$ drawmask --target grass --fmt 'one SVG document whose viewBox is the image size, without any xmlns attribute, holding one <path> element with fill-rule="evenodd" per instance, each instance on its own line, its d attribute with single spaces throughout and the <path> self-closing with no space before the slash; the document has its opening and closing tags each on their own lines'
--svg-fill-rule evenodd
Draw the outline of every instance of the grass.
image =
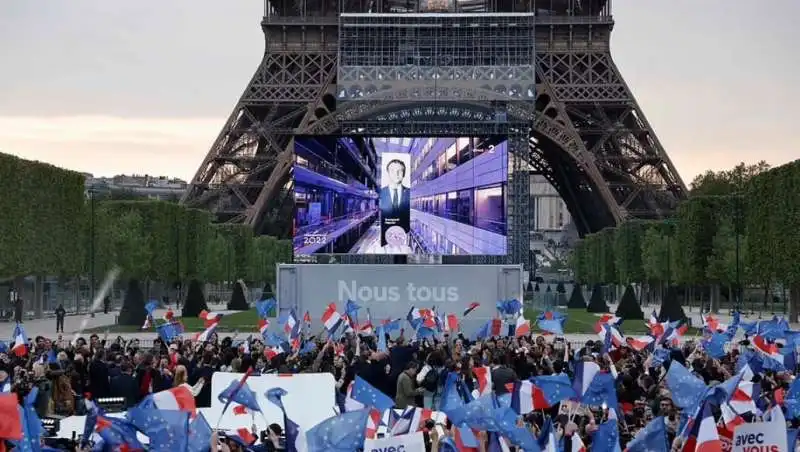
<svg viewBox="0 0 800 452">
<path fill-rule="evenodd" d="M 567 315 L 567 321 L 564 326 L 564 330 L 565 334 L 595 334 L 594 326 L 600 316 L 593 313 L 589 313 L 584 309 L 560 309 L 559 311 Z M 642 335 L 649 332 L 644 320 L 626 320 L 620 325 L 625 335 Z M 532 320 L 537 318 L 542 311 L 531 309 L 526 309 L 525 313 L 525 317 Z M 693 335 L 697 333 L 697 329 L 690 328 L 686 335 Z"/>
<path fill-rule="evenodd" d="M 567 321 L 564 327 L 565 334 L 595 334 L 594 326 L 598 319 L 598 316 L 583 309 L 562 309 L 561 312 L 565 312 L 567 316 Z M 254 309 L 227 315 L 222 318 L 218 327 L 219 332 L 253 332 L 257 330 L 258 315 Z M 649 331 L 646 326 L 644 320 L 627 320 L 622 323 L 622 330 L 627 335 L 638 335 L 645 334 Z M 111 333 L 142 333 L 140 326 L 120 325 L 91 328 L 87 332 L 103 333 L 107 330 Z M 198 332 L 204 330 L 203 321 L 198 318 L 182 318 L 181 320 L 187 332 Z M 532 321 L 540 315 L 541 311 L 527 308 L 524 316 Z M 687 335 L 697 334 L 697 329 L 691 328 Z M 538 330 L 534 326 L 534 331 Z"/>
<path fill-rule="evenodd" d="M 217 329 L 220 332 L 231 332 L 238 331 L 243 333 L 257 331 L 258 316 L 254 308 L 253 310 L 237 312 L 223 316 Z M 113 325 L 111 326 L 103 326 L 90 329 L 87 332 L 101 333 L 107 331 L 111 333 L 140 333 L 150 331 L 151 333 L 154 329 L 146 330 L 141 330 L 141 326 L 131 325 Z M 186 332 L 198 332 L 204 330 L 203 320 L 199 318 L 194 318 L 189 317 L 180 319 L 184 326 Z M 163 323 L 159 318 L 156 321 L 157 324 Z"/>
</svg>

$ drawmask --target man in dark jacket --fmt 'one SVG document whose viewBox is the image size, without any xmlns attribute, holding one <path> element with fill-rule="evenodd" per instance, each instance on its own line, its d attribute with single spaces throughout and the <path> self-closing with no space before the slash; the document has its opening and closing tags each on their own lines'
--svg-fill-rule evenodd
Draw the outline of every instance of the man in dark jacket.
<svg viewBox="0 0 800 452">
<path fill-rule="evenodd" d="M 127 363 L 123 363 L 120 368 L 121 372 L 119 375 L 111 379 L 110 390 L 111 397 L 121 397 L 125 399 L 125 407 L 129 408 L 136 405 L 138 396 L 138 388 L 135 380 L 132 375 L 132 369 L 131 365 Z"/>
<path fill-rule="evenodd" d="M 66 312 L 62 304 L 59 304 L 55 311 L 56 319 L 56 327 L 57 333 L 61 332 L 62 334 L 64 331 L 64 321 Z"/>
<path fill-rule="evenodd" d="M 503 355 L 498 354 L 493 357 L 492 364 L 491 375 L 494 393 L 499 396 L 510 392 L 507 386 L 510 383 L 517 382 L 518 378 L 514 370 L 509 368 L 504 365 Z"/>
<path fill-rule="evenodd" d="M 88 371 L 89 375 L 89 392 L 92 394 L 93 398 L 104 398 L 109 396 L 110 391 L 110 387 L 108 367 L 105 361 L 105 353 L 101 350 L 96 352 L 94 359 L 90 362 Z"/>
</svg>

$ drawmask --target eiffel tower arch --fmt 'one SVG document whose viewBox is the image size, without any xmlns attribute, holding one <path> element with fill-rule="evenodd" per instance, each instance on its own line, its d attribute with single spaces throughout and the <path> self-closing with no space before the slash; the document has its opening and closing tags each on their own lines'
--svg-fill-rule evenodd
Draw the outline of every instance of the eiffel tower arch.
<svg viewBox="0 0 800 452">
<path fill-rule="evenodd" d="M 293 163 L 293 136 L 300 134 L 350 134 L 392 136 L 450 136 L 498 133 L 509 134 L 510 150 L 508 216 L 510 262 L 528 262 L 529 205 L 528 178 L 531 169 L 542 173 L 564 198 L 580 234 L 597 231 L 629 218 L 657 219 L 669 214 L 687 190 L 610 56 L 610 36 L 613 25 L 610 0 L 538 0 L 516 1 L 461 0 L 414 2 L 397 0 L 281 1 L 266 3 L 262 27 L 267 41 L 264 59 L 201 165 L 183 199 L 186 205 L 211 210 L 220 222 L 246 223 L 263 233 L 286 237 L 292 228 L 291 168 Z"/>
</svg>

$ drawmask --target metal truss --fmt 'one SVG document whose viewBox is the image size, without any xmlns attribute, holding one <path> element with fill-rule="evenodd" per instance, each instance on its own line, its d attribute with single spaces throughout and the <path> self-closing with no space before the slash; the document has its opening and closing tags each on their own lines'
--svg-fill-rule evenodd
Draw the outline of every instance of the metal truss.
<svg viewBox="0 0 800 452">
<path fill-rule="evenodd" d="M 659 218 L 668 214 L 687 190 L 610 56 L 609 45 L 611 17 L 537 17 L 535 99 L 525 99 L 478 84 L 426 93 L 439 100 L 427 101 L 414 94 L 414 86 L 395 86 L 368 100 L 351 98 L 336 105 L 337 75 L 349 79 L 360 78 L 367 69 L 337 68 L 337 19 L 314 20 L 314 14 L 282 20 L 272 18 L 264 28 L 267 35 L 267 51 L 257 71 L 196 174 L 182 202 L 212 211 L 220 221 L 251 224 L 258 232 L 284 237 L 290 235 L 292 143 L 294 134 L 353 133 L 392 136 L 452 135 L 483 133 L 507 133 L 512 141 L 527 140 L 527 146 L 515 145 L 509 184 L 509 225 L 511 262 L 527 262 L 527 248 L 523 245 L 530 208 L 523 199 L 529 190 L 519 168 L 533 169 L 543 174 L 563 197 L 582 235 L 630 218 Z M 498 263 L 507 262 L 503 256 L 470 257 L 473 262 Z M 508 114 L 504 121 L 497 120 L 498 108 Z M 376 71 L 372 80 L 381 78 Z"/>
</svg>

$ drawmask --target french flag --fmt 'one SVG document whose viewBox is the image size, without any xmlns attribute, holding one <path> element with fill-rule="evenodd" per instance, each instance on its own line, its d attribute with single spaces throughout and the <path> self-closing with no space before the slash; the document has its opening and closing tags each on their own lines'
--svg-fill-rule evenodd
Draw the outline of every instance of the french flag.
<svg viewBox="0 0 800 452">
<path fill-rule="evenodd" d="M 205 342 L 210 341 L 215 332 L 218 325 L 218 321 L 217 323 L 213 323 L 209 326 L 207 326 L 205 330 L 199 333 L 194 336 L 194 340 L 198 342 Z"/>
<path fill-rule="evenodd" d="M 529 321 L 525 319 L 521 316 L 517 317 L 515 332 L 515 337 L 520 337 L 529 335 L 531 331 L 530 325 Z"/>
<path fill-rule="evenodd" d="M 270 361 L 275 357 L 285 352 L 284 351 L 281 347 L 274 346 L 272 347 L 266 348 L 264 351 L 264 355 L 267 360 Z"/>
<path fill-rule="evenodd" d="M 419 322 L 422 317 L 419 310 L 415 309 L 415 306 L 411 306 L 411 307 L 407 315 L 406 319 L 413 328 L 416 329 Z"/>
<path fill-rule="evenodd" d="M 628 346 L 632 348 L 637 351 L 641 351 L 645 349 L 654 343 L 655 339 L 651 336 L 641 336 L 643 337 L 636 338 L 628 337 L 626 339 Z"/>
<path fill-rule="evenodd" d="M 715 420 L 711 412 L 710 406 L 707 403 L 704 408 L 697 435 L 695 452 L 718 452 L 722 450 L 722 444 L 718 434 Z"/>
<path fill-rule="evenodd" d="M 744 417 L 742 417 L 729 406 L 725 404 L 720 405 L 721 415 L 722 420 L 726 429 L 732 433 L 737 426 L 745 423 Z"/>
<path fill-rule="evenodd" d="M 259 331 L 262 336 L 264 336 L 267 334 L 270 323 L 268 319 L 259 319 L 258 324 Z"/>
<path fill-rule="evenodd" d="M 160 410 L 164 410 L 181 411 L 191 413 L 192 418 L 196 416 L 196 404 L 195 399 L 191 391 L 191 387 L 187 384 L 182 384 L 178 386 L 167 390 L 158 392 L 152 395 L 152 399 L 156 407 Z"/>
<path fill-rule="evenodd" d="M 577 431 L 572 433 L 571 440 L 571 452 L 586 452 L 587 450 L 578 432 Z"/>
<path fill-rule="evenodd" d="M 372 408 L 369 413 L 366 426 L 365 433 L 365 437 L 368 439 L 375 439 L 378 429 L 382 423 L 382 415 L 380 411 L 376 409 Z"/>
<path fill-rule="evenodd" d="M 321 319 L 326 330 L 330 334 L 336 331 L 339 327 L 342 321 L 341 315 L 337 311 L 335 303 L 330 303 L 323 314 Z"/>
<path fill-rule="evenodd" d="M 479 367 L 475 367 L 472 372 L 475 376 L 478 383 L 478 389 L 472 392 L 474 398 L 491 393 L 492 389 L 492 385 L 491 370 L 488 366 L 483 366 Z"/>
<path fill-rule="evenodd" d="M 198 317 L 204 321 L 204 328 L 208 328 L 212 326 L 218 324 L 223 316 L 224 315 L 220 313 L 210 312 L 202 310 Z"/>
<path fill-rule="evenodd" d="M 515 383 L 514 392 L 512 395 L 512 408 L 520 415 L 526 414 L 538 409 L 546 409 L 550 407 L 542 389 L 526 379 Z"/>
<path fill-rule="evenodd" d="M 493 318 L 490 325 L 489 336 L 501 336 L 502 332 L 502 328 L 503 324 L 501 319 L 499 318 Z"/>
<path fill-rule="evenodd" d="M 753 336 L 753 344 L 756 349 L 765 356 L 781 363 L 783 363 L 783 357 L 775 343 L 769 343 L 761 336 Z"/>
<path fill-rule="evenodd" d="M 174 314 L 174 312 L 170 309 L 168 309 L 165 313 L 163 317 L 163 319 L 164 321 L 169 323 L 173 321 L 175 319 Z"/>
<path fill-rule="evenodd" d="M 28 351 L 28 340 L 24 328 L 20 323 L 17 323 L 14 330 L 13 337 L 14 343 L 11 349 L 12 354 L 13 352 L 17 357 L 22 357 L 26 355 Z"/>
<path fill-rule="evenodd" d="M 622 320 L 621 318 L 609 313 L 606 313 L 601 315 L 598 321 L 598 323 L 602 324 L 605 323 L 612 325 L 618 325 Z"/>
<path fill-rule="evenodd" d="M 360 330 L 359 333 L 365 335 L 372 335 L 374 331 L 374 328 L 371 322 L 371 313 L 369 308 L 367 308 L 366 315 L 366 320 L 364 324 L 360 326 Z"/>
<path fill-rule="evenodd" d="M 476 302 L 472 302 L 468 307 L 463 313 L 463 317 L 467 316 L 470 313 L 478 307 L 480 306 L 480 303 Z"/>
<path fill-rule="evenodd" d="M 593 362 L 579 361 L 575 367 L 575 373 L 573 381 L 573 388 L 578 396 L 581 397 L 585 394 L 594 378 L 601 370 L 598 364 Z"/>
<path fill-rule="evenodd" d="M 458 320 L 455 314 L 449 314 L 446 316 L 445 331 L 448 332 L 456 332 L 459 330 L 458 325 Z"/>
<path fill-rule="evenodd" d="M 422 431 L 427 420 L 432 419 L 438 423 L 442 423 L 446 422 L 446 415 L 441 412 L 436 412 L 430 409 L 422 408 L 410 407 L 405 409 L 401 415 L 395 420 L 390 429 L 392 436 L 397 436 Z"/>
<path fill-rule="evenodd" d="M 757 413 L 758 410 L 754 400 L 757 399 L 761 391 L 760 384 L 747 381 L 741 381 L 732 395 L 728 403 L 731 409 L 737 413 L 742 414 L 750 412 Z"/>
<path fill-rule="evenodd" d="M 610 323 L 597 322 L 595 325 L 595 331 L 604 343 L 607 334 L 611 334 L 611 342 L 614 346 L 618 348 L 625 344 L 625 339 L 622 334 L 617 327 L 614 326 L 614 324 Z"/>
<path fill-rule="evenodd" d="M 296 337 L 299 333 L 299 326 L 294 309 L 291 309 L 288 315 L 284 324 L 284 333 L 291 337 Z"/>
</svg>

